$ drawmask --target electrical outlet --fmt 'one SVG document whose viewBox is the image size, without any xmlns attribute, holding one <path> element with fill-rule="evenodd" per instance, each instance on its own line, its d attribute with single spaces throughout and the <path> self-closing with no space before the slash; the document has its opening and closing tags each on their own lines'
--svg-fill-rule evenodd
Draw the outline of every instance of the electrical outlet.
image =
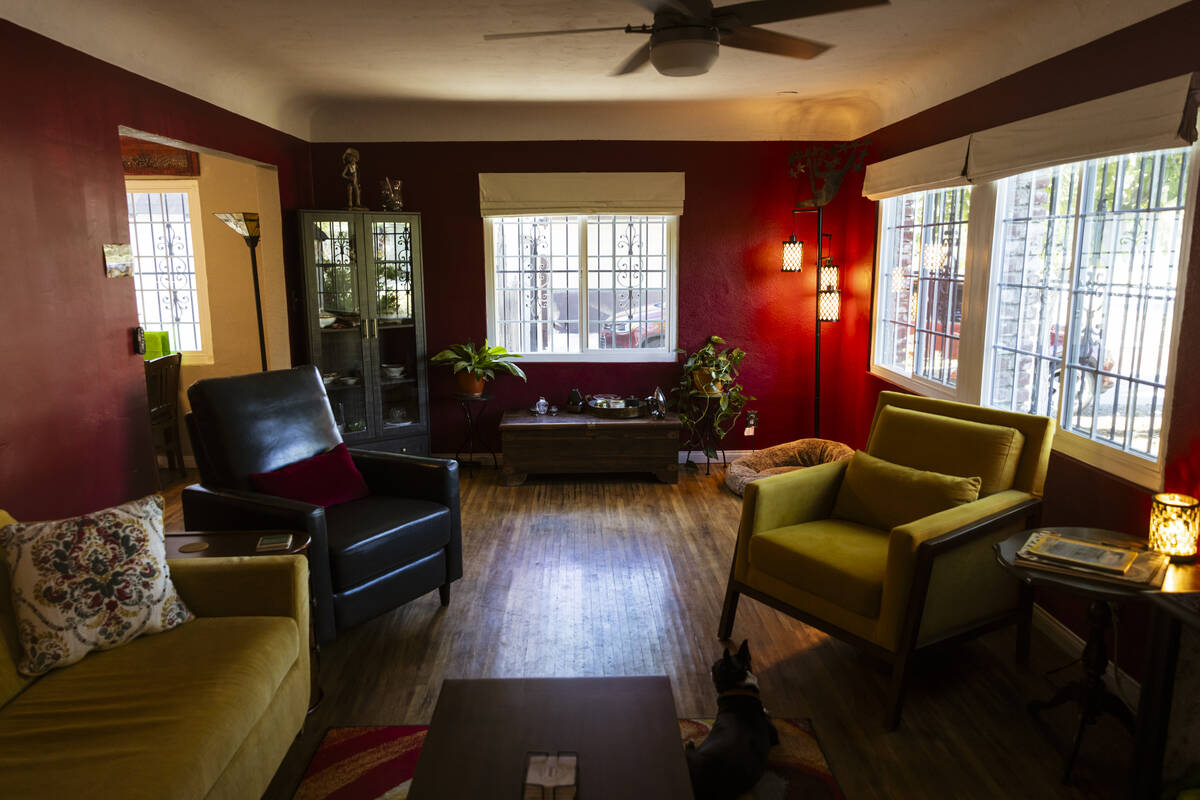
<svg viewBox="0 0 1200 800">
<path fill-rule="evenodd" d="M 744 432 L 744 436 L 750 437 L 755 435 L 758 419 L 758 411 L 748 411 L 746 415 L 746 420 Z"/>
</svg>

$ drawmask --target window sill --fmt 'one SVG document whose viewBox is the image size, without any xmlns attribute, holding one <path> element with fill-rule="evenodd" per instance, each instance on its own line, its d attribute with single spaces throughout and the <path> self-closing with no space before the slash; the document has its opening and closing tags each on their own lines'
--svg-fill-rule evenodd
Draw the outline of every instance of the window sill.
<svg viewBox="0 0 1200 800">
<path fill-rule="evenodd" d="M 215 360 L 212 354 L 202 351 L 182 351 L 181 366 L 210 366 L 214 364 Z"/>
<path fill-rule="evenodd" d="M 629 350 L 595 351 L 579 353 L 544 353 L 522 354 L 517 364 L 532 363 L 675 363 L 678 358 L 677 354 L 673 351 L 630 349 Z"/>
<path fill-rule="evenodd" d="M 1117 449 L 1070 432 L 1058 427 L 1053 444 L 1053 450 L 1100 471 L 1108 473 L 1154 492 L 1162 492 L 1163 476 L 1161 464 Z"/>
<path fill-rule="evenodd" d="M 923 396 L 954 401 L 958 400 L 956 389 L 919 378 L 898 373 L 873 363 L 869 371 L 872 375 L 913 393 Z"/>
</svg>

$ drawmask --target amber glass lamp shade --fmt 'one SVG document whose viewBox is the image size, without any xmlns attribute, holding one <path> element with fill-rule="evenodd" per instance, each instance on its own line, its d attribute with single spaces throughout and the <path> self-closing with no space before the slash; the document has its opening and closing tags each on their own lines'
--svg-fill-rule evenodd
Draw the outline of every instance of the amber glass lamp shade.
<svg viewBox="0 0 1200 800">
<path fill-rule="evenodd" d="M 1200 500 L 1191 496 L 1175 493 L 1155 494 L 1152 504 L 1149 534 L 1149 544 L 1152 549 L 1168 555 L 1174 560 L 1193 560 L 1197 552 L 1197 539 L 1200 528 Z"/>
<path fill-rule="evenodd" d="M 794 236 L 782 243 L 782 272 L 800 272 L 802 269 L 803 253 L 803 241 L 797 240 Z"/>
</svg>

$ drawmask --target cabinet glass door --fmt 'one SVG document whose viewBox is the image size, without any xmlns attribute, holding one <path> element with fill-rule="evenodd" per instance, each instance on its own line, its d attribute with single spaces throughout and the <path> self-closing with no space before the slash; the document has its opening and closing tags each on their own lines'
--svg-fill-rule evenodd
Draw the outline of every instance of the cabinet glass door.
<svg viewBox="0 0 1200 800">
<path fill-rule="evenodd" d="M 424 371 L 418 360 L 419 351 L 414 306 L 414 257 L 413 226 L 409 221 L 393 218 L 368 218 L 375 279 L 371 299 L 376 320 L 377 361 L 379 372 L 379 397 L 376 424 L 381 436 L 398 436 L 415 432 L 412 427 L 422 424 L 418 387 Z"/>
<path fill-rule="evenodd" d="M 308 217 L 311 262 L 318 312 L 313 338 L 315 359 L 322 376 L 339 430 L 348 442 L 369 438 L 368 422 L 371 408 L 365 385 L 365 351 L 368 327 L 360 290 L 360 264 L 355 219 L 331 215 L 327 217 Z"/>
</svg>

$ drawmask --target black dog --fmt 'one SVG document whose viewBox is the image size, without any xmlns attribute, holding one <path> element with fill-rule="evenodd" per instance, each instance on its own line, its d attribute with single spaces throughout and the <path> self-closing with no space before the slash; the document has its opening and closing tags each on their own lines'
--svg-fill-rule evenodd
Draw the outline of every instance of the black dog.
<svg viewBox="0 0 1200 800">
<path fill-rule="evenodd" d="M 718 713 L 708 736 L 698 748 L 688 742 L 686 754 L 695 800 L 734 800 L 757 784 L 765 771 L 770 748 L 779 742 L 778 733 L 768 716 L 759 697 L 757 680 L 750 670 L 751 664 L 747 640 L 743 642 L 735 656 L 726 647 L 722 658 L 712 666 L 712 677 L 718 693 Z"/>
</svg>

